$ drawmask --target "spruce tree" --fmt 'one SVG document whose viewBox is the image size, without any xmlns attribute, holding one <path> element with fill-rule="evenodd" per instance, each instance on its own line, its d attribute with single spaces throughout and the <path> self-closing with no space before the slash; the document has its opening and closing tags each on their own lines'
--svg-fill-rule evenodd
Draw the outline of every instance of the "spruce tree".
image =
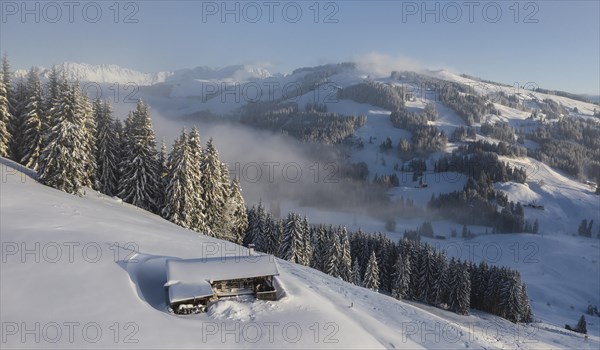
<svg viewBox="0 0 600 350">
<path fill-rule="evenodd" d="M 431 301 L 430 300 L 434 290 L 433 286 L 435 277 L 435 262 L 434 253 L 430 246 L 426 243 L 421 249 L 420 260 L 421 264 L 420 264 L 418 288 L 418 300 L 425 302 Z"/>
<path fill-rule="evenodd" d="M 527 323 L 534 322 L 532 310 L 530 305 L 526 285 L 522 283 L 521 292 L 521 301 L 522 309 L 524 310 L 523 315 L 521 322 Z"/>
<path fill-rule="evenodd" d="M 40 157 L 39 180 L 44 184 L 69 193 L 80 193 L 82 186 L 88 185 L 89 181 L 86 169 L 87 160 L 86 145 L 88 141 L 85 111 L 81 111 L 80 92 L 77 85 L 70 86 L 63 78 L 60 89 L 60 96 L 57 102 L 52 108 L 53 119 L 46 143 Z"/>
<path fill-rule="evenodd" d="M 302 219 L 297 214 L 289 213 L 287 217 L 283 231 L 282 239 L 279 253 L 279 257 L 285 260 L 300 264 L 303 260 L 302 251 L 301 251 L 303 242 L 302 231 Z"/>
<path fill-rule="evenodd" d="M 180 137 L 175 141 L 168 160 L 169 182 L 166 187 L 165 200 L 162 216 L 168 220 L 180 226 L 190 229 L 193 225 L 193 219 L 194 197 L 192 183 L 190 179 L 190 175 L 193 170 L 192 165 L 187 133 L 184 128 Z"/>
<path fill-rule="evenodd" d="M 340 262 L 342 255 L 342 249 L 340 239 L 336 231 L 329 230 L 327 238 L 329 250 L 327 256 L 324 272 L 334 277 L 339 278 L 341 277 L 340 268 L 341 264 Z"/>
<path fill-rule="evenodd" d="M 243 246 L 249 246 L 249 244 L 254 244 L 255 239 L 255 235 L 258 229 L 257 227 L 258 223 L 257 216 L 257 211 L 256 206 L 252 206 L 252 207 L 247 209 L 248 226 L 247 225 L 243 241 Z"/>
<path fill-rule="evenodd" d="M 125 201 L 148 211 L 157 212 L 157 207 L 158 175 L 157 154 L 154 131 L 152 127 L 150 114 L 147 106 L 140 99 L 136 105 L 136 110 L 130 113 L 126 121 L 124 131 L 124 142 L 125 152 L 121 161 L 120 170 L 119 197 Z"/>
<path fill-rule="evenodd" d="M 341 243 L 341 256 L 339 270 L 340 276 L 344 281 L 348 282 L 352 282 L 352 260 L 350 248 L 350 244 L 347 232 L 345 226 L 339 230 L 339 232 Z"/>
<path fill-rule="evenodd" d="M 158 168 L 157 172 L 158 180 L 158 185 L 157 206 L 160 214 L 163 215 L 163 210 L 166 204 L 166 192 L 169 180 L 168 177 L 168 159 L 166 143 L 163 137 L 158 155 L 158 159 L 157 164 Z"/>
<path fill-rule="evenodd" d="M 450 264 L 452 269 L 448 272 L 454 275 L 451 280 L 449 298 L 448 296 L 450 310 L 462 315 L 468 315 L 470 306 L 470 291 L 471 287 L 470 278 L 467 265 L 460 262 L 456 262 L 453 260 Z"/>
<path fill-rule="evenodd" d="M 574 330 L 579 333 L 586 334 L 587 334 L 587 324 L 584 315 L 582 315 L 579 320 Z"/>
<path fill-rule="evenodd" d="M 12 159 L 19 161 L 23 158 L 23 133 L 26 107 L 29 102 L 26 83 L 21 78 L 17 83 L 15 89 L 7 95 L 9 107 L 10 122 L 8 130 L 11 136 L 10 138 L 9 153 Z M 5 89 L 9 86 L 5 84 Z"/>
<path fill-rule="evenodd" d="M 507 319 L 512 322 L 521 322 L 525 317 L 526 311 L 523 304 L 522 293 L 522 285 L 519 276 L 515 271 L 511 271 L 507 279 L 503 281 L 503 283 L 499 292 L 500 306 L 502 312 L 500 316 Z"/>
<path fill-rule="evenodd" d="M 120 159 L 120 146 L 114 118 L 112 116 L 112 112 L 110 104 L 106 101 L 97 100 L 94 104 L 94 116 L 96 124 L 96 177 L 96 181 L 99 191 L 109 196 L 116 196 L 118 189 L 118 170 Z"/>
<path fill-rule="evenodd" d="M 393 276 L 392 293 L 392 297 L 399 299 L 403 299 L 407 297 L 409 292 L 410 280 L 410 260 L 406 257 L 401 256 L 403 255 L 398 255 L 396 262 L 393 268 L 394 273 Z"/>
<path fill-rule="evenodd" d="M 310 226 L 308 222 L 306 215 L 302 220 L 302 260 L 301 264 L 305 266 L 309 266 L 313 257 L 313 253 L 314 253 L 310 235 Z"/>
<path fill-rule="evenodd" d="M 374 250 L 371 254 L 365 273 L 363 280 L 364 287 L 370 289 L 374 291 L 378 291 L 379 287 L 379 271 L 377 263 L 377 259 Z"/>
<path fill-rule="evenodd" d="M 0 80 L 0 156 L 5 157 L 11 156 L 14 160 L 19 160 L 21 158 L 15 158 L 12 152 L 13 144 L 13 125 L 15 117 L 14 115 L 13 96 L 12 74 L 10 70 L 10 65 L 7 54 L 5 53 L 2 59 L 2 70 Z"/>
<path fill-rule="evenodd" d="M 99 188 L 95 178 L 96 174 L 96 123 L 94 117 L 94 112 L 93 107 L 86 95 L 82 95 L 80 90 L 79 83 L 75 83 L 76 89 L 79 96 L 77 100 L 78 104 L 78 109 L 82 116 L 84 122 L 83 129 L 84 138 L 83 142 L 84 162 L 83 166 L 84 170 L 83 184 L 88 187 Z"/>
<path fill-rule="evenodd" d="M 443 303 L 447 300 L 447 295 L 449 292 L 449 288 L 447 282 L 447 259 L 445 255 L 441 252 L 435 252 L 434 255 L 434 272 L 432 278 L 432 288 L 428 297 L 428 303 L 432 305 L 439 305 Z"/>
<path fill-rule="evenodd" d="M 49 130 L 53 119 L 53 114 L 52 107 L 57 104 L 60 96 L 60 76 L 56 66 L 53 66 L 48 77 L 48 80 L 45 98 L 43 107 L 44 111 L 43 130 Z"/>
<path fill-rule="evenodd" d="M 223 219 L 223 213 L 226 199 L 225 196 L 225 189 L 221 181 L 222 177 L 222 170 L 217 151 L 213 144 L 212 138 L 207 144 L 202 156 L 201 168 L 202 178 L 201 176 L 202 197 L 204 208 L 204 219 L 209 229 L 208 235 L 216 236 L 220 225 Z"/>
<path fill-rule="evenodd" d="M 356 258 L 353 263 L 352 274 L 352 283 L 356 285 L 357 286 L 363 286 L 362 279 L 361 270 L 359 261 Z"/>
<path fill-rule="evenodd" d="M 9 126 L 11 117 L 9 113 L 9 105 L 3 76 L 0 76 L 0 157 L 8 157 L 9 153 L 9 146 L 11 138 L 9 131 Z"/>
<path fill-rule="evenodd" d="M 27 96 L 28 102 L 24 110 L 21 152 L 22 156 L 20 163 L 36 171 L 39 169 L 38 163 L 43 144 L 42 137 L 48 131 L 43 129 L 44 123 L 43 99 L 41 83 L 37 72 L 33 68 L 28 72 L 27 85 Z"/>
<path fill-rule="evenodd" d="M 238 178 L 236 176 L 230 186 L 230 193 L 225 208 L 225 218 L 224 222 L 226 223 L 231 236 L 231 240 L 237 244 L 242 244 L 248 221 L 244 200 L 241 193 L 241 186 Z M 274 254 L 276 251 L 277 229 L 271 217 L 266 228 L 267 232 L 265 233 L 267 244 L 265 251 L 270 254 Z"/>
<path fill-rule="evenodd" d="M 195 231 L 204 233 L 212 236 L 211 228 L 208 226 L 204 210 L 205 206 L 203 195 L 204 191 L 202 185 L 203 174 L 201 169 L 203 158 L 202 146 L 199 133 L 196 128 L 193 127 L 189 135 L 189 146 L 191 157 L 192 170 L 190 179 L 193 192 L 193 200 L 194 206 L 192 210 L 192 227 Z"/>
<path fill-rule="evenodd" d="M 327 228 L 322 224 L 312 230 L 313 253 L 313 268 L 317 269 L 324 272 L 329 250 L 328 242 L 327 237 Z"/>
<path fill-rule="evenodd" d="M 266 224 L 267 218 L 265 209 L 261 200 L 256 208 L 256 212 L 254 217 L 255 223 L 253 227 L 253 231 L 251 235 L 253 237 L 253 241 L 249 243 L 253 243 L 258 251 L 264 252 L 267 244 L 266 229 Z"/>
</svg>

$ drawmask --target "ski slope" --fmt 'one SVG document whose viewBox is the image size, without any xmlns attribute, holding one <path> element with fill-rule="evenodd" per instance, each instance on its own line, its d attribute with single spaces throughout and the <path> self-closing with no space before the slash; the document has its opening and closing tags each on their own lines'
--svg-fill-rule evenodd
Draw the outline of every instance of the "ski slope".
<svg viewBox="0 0 600 350">
<path fill-rule="evenodd" d="M 3 348 L 288 348 L 394 348 L 398 349 L 515 348 L 529 349 L 558 348 L 594 349 L 600 347 L 600 339 L 595 335 L 586 340 L 581 335 L 564 331 L 542 323 L 533 328 L 518 327 L 493 316 L 477 312 L 470 316 L 462 316 L 416 304 L 407 303 L 345 283 L 312 269 L 277 260 L 281 274 L 277 280 L 285 292 L 279 301 L 223 300 L 211 307 L 208 313 L 191 316 L 175 316 L 167 313 L 164 294 L 165 259 L 207 257 L 227 253 L 247 254 L 244 248 L 185 230 L 139 209 L 89 190 L 84 197 L 74 196 L 37 184 L 31 172 L 2 158 L 1 209 L 2 255 L 1 296 Z"/>
</svg>

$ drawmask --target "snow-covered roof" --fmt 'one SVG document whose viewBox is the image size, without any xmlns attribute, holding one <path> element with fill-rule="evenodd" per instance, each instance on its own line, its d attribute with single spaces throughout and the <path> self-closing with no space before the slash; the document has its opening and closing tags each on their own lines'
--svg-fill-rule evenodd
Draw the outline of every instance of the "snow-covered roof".
<svg viewBox="0 0 600 350">
<path fill-rule="evenodd" d="M 215 281 L 229 280 L 267 276 L 279 275 L 275 259 L 272 255 L 259 254 L 248 256 L 232 256 L 213 258 L 187 259 L 173 259 L 167 260 L 167 283 L 164 285 L 169 287 L 169 299 L 171 303 L 186 300 L 205 297 L 213 295 L 211 283 Z"/>
<path fill-rule="evenodd" d="M 213 291 L 211 286 L 209 282 L 203 281 L 204 282 L 192 283 L 194 284 L 177 282 L 170 284 L 168 290 L 170 304 L 171 303 L 179 302 L 196 298 L 202 298 L 209 297 L 213 295 Z"/>
</svg>

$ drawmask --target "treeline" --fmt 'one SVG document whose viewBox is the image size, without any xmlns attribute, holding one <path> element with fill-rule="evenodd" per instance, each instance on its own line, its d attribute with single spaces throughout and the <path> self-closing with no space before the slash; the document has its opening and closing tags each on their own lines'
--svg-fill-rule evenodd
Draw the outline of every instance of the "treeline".
<svg viewBox="0 0 600 350">
<path fill-rule="evenodd" d="M 558 103 L 551 99 L 545 99 L 538 103 L 542 106 L 540 112 L 544 114 L 546 119 L 555 120 L 568 115 L 568 111 Z M 534 112 L 537 114 L 537 111 Z"/>
<path fill-rule="evenodd" d="M 564 117 L 554 123 L 541 125 L 538 129 L 528 136 L 530 138 L 541 146 L 531 153 L 533 157 L 551 166 L 566 171 L 568 174 L 579 177 L 582 181 L 586 178 L 593 179 L 596 183 L 600 182 L 600 127 L 596 121 L 570 117 Z"/>
<path fill-rule="evenodd" d="M 466 127 L 460 126 L 455 128 L 451 135 L 450 140 L 450 141 L 455 142 L 462 142 L 466 140 L 467 138 L 475 140 L 477 136 L 475 127 Z"/>
<path fill-rule="evenodd" d="M 485 173 L 485 178 L 493 182 L 505 182 L 512 181 L 520 183 L 525 183 L 527 178 L 526 172 L 523 168 L 512 167 L 507 163 L 499 160 L 498 154 L 484 150 L 485 147 L 494 148 L 490 146 L 485 146 L 485 143 L 470 143 L 467 145 L 462 145 L 451 154 L 440 157 L 434 164 L 434 172 L 458 172 L 477 179 L 481 178 L 483 173 Z M 497 146 L 499 150 L 501 146 Z"/>
<path fill-rule="evenodd" d="M 354 133 L 357 128 L 363 126 L 366 122 L 366 116 L 345 116 L 326 112 L 326 105 L 320 104 L 307 104 L 305 112 L 299 111 L 297 104 L 291 103 L 280 105 L 267 102 L 260 102 L 256 103 L 250 103 L 243 107 L 240 119 L 241 123 L 254 127 L 284 133 L 304 142 L 315 142 L 327 144 L 338 144 Z"/>
<path fill-rule="evenodd" d="M 367 234 L 361 231 L 349 234 L 345 228 L 321 225 L 311 226 L 307 219 L 291 212 L 284 220 L 274 219 L 260 204 L 249 209 L 248 214 L 249 222 L 244 243 L 254 243 L 257 250 L 272 254 L 289 261 L 311 267 L 350 283 L 377 291 L 391 294 L 394 298 L 418 301 L 466 315 L 471 307 L 498 315 L 513 322 L 529 322 L 533 320 L 526 289 L 517 271 L 502 267 L 489 266 L 484 262 L 479 264 L 447 258 L 443 252 L 434 250 L 430 245 L 407 239 L 395 243 L 382 234 Z"/>
<path fill-rule="evenodd" d="M 505 106 L 515 109 L 523 111 L 528 111 L 530 110 L 527 106 L 523 105 L 516 94 L 510 94 L 510 95 L 503 91 L 498 91 L 494 93 L 494 102 L 498 103 Z"/>
<path fill-rule="evenodd" d="M 538 233 L 539 225 L 537 219 L 532 223 L 524 219 L 524 209 L 520 202 L 516 203 L 509 202 L 507 196 L 501 191 L 494 188 L 494 182 L 485 171 L 481 171 L 477 180 L 470 175 L 463 190 L 441 194 L 437 196 L 433 195 L 427 205 L 429 209 L 434 210 L 436 214 L 447 219 L 455 220 L 466 225 L 476 225 L 493 226 L 493 233 L 516 233 L 523 232 Z M 499 213 L 498 206 L 503 207 Z"/>
<path fill-rule="evenodd" d="M 527 157 L 528 152 L 526 148 L 522 146 L 514 144 L 510 144 L 502 141 L 494 144 L 486 141 L 478 140 L 480 141 L 473 141 L 463 144 L 458 147 L 458 152 L 467 154 L 474 153 L 495 153 L 498 155 L 514 157 Z"/>
<path fill-rule="evenodd" d="M 468 126 L 481 122 L 482 117 L 489 114 L 500 115 L 500 112 L 494 107 L 493 103 L 489 102 L 486 97 L 478 95 L 469 88 L 460 84 L 446 84 L 439 94 L 440 101 L 452 108 L 459 115 Z"/>
<path fill-rule="evenodd" d="M 404 139 L 400 140 L 397 146 L 397 150 L 401 158 L 406 158 L 416 154 L 420 154 L 440 151 L 445 149 L 448 139 L 447 135 L 442 130 L 441 133 L 435 125 L 429 125 L 427 121 L 433 121 L 437 119 L 437 112 L 433 104 L 428 104 L 422 112 L 412 112 L 404 108 L 396 110 L 390 114 L 390 120 L 394 127 L 406 130 L 412 133 L 410 142 Z"/>
<path fill-rule="evenodd" d="M 494 123 L 486 122 L 481 125 L 481 132 L 485 135 L 511 144 L 516 142 L 516 136 L 514 130 L 508 123 L 504 122 L 498 122 Z"/>
<path fill-rule="evenodd" d="M 575 100 L 588 103 L 595 103 L 591 101 L 587 98 L 587 97 L 572 93 L 561 91 L 555 90 L 551 90 L 540 88 L 536 88 L 536 92 L 564 97 Z"/>
<path fill-rule="evenodd" d="M 211 139 L 203 150 L 198 132 L 195 128 L 189 134 L 184 130 L 168 155 L 164 143 L 158 153 L 148 107 L 139 100 L 134 111 L 130 112 L 124 124 L 113 117 L 109 102 L 96 101 L 92 103 L 82 93 L 78 83 L 70 84 L 54 67 L 50 73 L 47 91 L 43 91 L 38 74 L 34 69 L 30 71 L 22 94 L 6 94 L 5 73 L 0 81 L 2 122 L 0 130 L 10 126 L 9 140 L 8 147 L 3 146 L 2 156 L 9 156 L 14 160 L 37 171 L 41 183 L 72 194 L 84 194 L 86 188 L 91 188 L 110 196 L 118 196 L 124 201 L 163 217 L 183 227 L 208 235 L 241 243 L 247 224 L 245 207 L 238 180 L 230 181 L 227 166 L 220 161 Z"/>
<path fill-rule="evenodd" d="M 396 86 L 389 84 L 380 83 L 371 81 L 366 82 L 339 89 L 337 92 L 337 99 L 348 99 L 363 104 L 369 104 L 391 111 L 395 111 L 404 108 L 404 103 L 406 99 L 406 93 L 403 87 Z"/>
</svg>

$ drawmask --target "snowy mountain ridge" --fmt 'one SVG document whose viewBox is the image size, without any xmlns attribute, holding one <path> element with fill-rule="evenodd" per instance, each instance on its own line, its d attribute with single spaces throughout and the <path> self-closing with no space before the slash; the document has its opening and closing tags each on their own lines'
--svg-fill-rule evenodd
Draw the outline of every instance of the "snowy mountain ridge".
<svg viewBox="0 0 600 350">
<path fill-rule="evenodd" d="M 57 65 L 58 70 L 66 73 L 68 81 L 93 82 L 103 84 L 126 84 L 131 83 L 140 86 L 151 86 L 159 83 L 184 81 L 189 80 L 222 81 L 246 81 L 271 77 L 271 73 L 266 69 L 259 66 L 251 65 L 234 65 L 221 68 L 213 68 L 204 66 L 190 69 L 183 69 L 167 72 L 145 73 L 113 64 L 103 64 L 97 65 L 84 63 L 67 62 Z M 37 67 L 42 79 L 48 79 L 51 68 Z M 28 70 L 20 69 L 15 72 L 14 77 L 18 79 L 26 77 Z"/>
</svg>

